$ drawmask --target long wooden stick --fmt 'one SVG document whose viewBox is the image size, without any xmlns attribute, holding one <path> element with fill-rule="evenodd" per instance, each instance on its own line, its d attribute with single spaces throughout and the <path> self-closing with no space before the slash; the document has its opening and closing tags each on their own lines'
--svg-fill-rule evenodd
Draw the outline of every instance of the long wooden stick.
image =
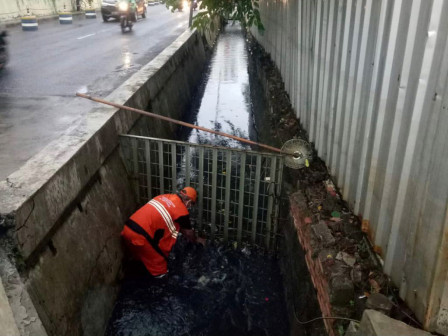
<svg viewBox="0 0 448 336">
<path fill-rule="evenodd" d="M 115 107 L 117 108 L 134 112 L 151 117 L 163 120 L 191 128 L 230 138 L 241 142 L 249 144 L 258 146 L 272 151 L 285 154 L 281 149 L 267 145 L 259 143 L 243 138 L 222 132 L 217 131 L 188 123 L 184 122 L 174 119 L 150 112 L 145 111 L 131 107 L 126 106 L 114 103 L 98 98 L 93 97 L 80 93 L 76 93 L 76 96 L 91 100 L 97 102 Z"/>
</svg>

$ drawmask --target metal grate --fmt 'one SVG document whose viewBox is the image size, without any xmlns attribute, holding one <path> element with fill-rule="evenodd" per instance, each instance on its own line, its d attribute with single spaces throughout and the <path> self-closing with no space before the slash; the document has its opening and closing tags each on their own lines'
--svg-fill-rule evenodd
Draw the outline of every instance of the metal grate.
<svg viewBox="0 0 448 336">
<path fill-rule="evenodd" d="M 197 206 L 192 210 L 191 217 L 197 229 L 212 239 L 221 239 L 225 241 L 235 241 L 240 245 L 244 242 L 249 242 L 269 249 L 275 246 L 277 230 L 277 221 L 282 177 L 283 159 L 280 155 L 194 144 L 184 142 L 128 135 L 120 136 L 121 151 L 127 170 L 133 181 L 137 199 L 141 205 L 160 194 L 175 192 L 185 186 L 193 186 L 198 192 Z"/>
</svg>

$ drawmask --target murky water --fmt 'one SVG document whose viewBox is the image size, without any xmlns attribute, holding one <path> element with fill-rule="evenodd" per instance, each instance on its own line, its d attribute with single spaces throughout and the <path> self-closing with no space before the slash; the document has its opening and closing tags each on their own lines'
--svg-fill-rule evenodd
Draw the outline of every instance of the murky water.
<svg viewBox="0 0 448 336">
<path fill-rule="evenodd" d="M 274 258 L 253 248 L 235 249 L 230 245 L 212 244 L 205 247 L 188 243 L 180 236 L 170 256 L 170 273 L 166 282 L 157 284 L 144 275 L 145 270 L 128 272 L 123 284 L 122 290 L 108 328 L 107 335 L 145 335 L 172 336 L 177 335 L 206 336 L 232 335 L 236 336 L 249 335 L 288 335 L 288 326 L 279 270 Z"/>
<path fill-rule="evenodd" d="M 198 96 L 194 99 L 192 108 L 184 119 L 197 125 L 249 139 L 252 121 L 251 114 L 252 108 L 248 69 L 248 54 L 244 37 L 240 25 L 232 25 L 228 24 L 220 36 L 199 92 Z M 243 143 L 227 138 L 191 129 L 183 129 L 180 137 L 192 143 L 214 144 L 229 147 L 241 148 L 246 147 Z M 256 141 L 258 139 L 250 139 Z"/>
<path fill-rule="evenodd" d="M 275 336 L 289 335 L 289 328 L 281 275 L 275 257 L 254 247 L 237 248 L 232 244 L 209 242 L 206 247 L 187 243 L 181 235 L 170 256 L 169 269 L 169 276 L 162 284 L 150 279 L 142 265 L 125 264 L 126 273 L 121 292 L 105 335 L 154 335 L 217 336 L 222 335 L 245 336 L 252 335 Z M 247 51 L 241 27 L 228 25 L 220 36 L 200 90 L 185 121 L 247 138 L 253 134 L 251 93 L 249 82 Z M 212 144 L 230 147 L 244 147 L 238 142 L 202 132 L 183 130 L 180 137 L 191 142 Z"/>
</svg>

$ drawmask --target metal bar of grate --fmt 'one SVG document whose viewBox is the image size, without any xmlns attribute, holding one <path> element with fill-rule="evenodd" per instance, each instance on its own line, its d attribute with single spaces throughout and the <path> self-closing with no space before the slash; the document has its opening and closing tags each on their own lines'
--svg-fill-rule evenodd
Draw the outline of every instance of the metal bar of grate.
<svg viewBox="0 0 448 336">
<path fill-rule="evenodd" d="M 176 144 L 171 144 L 171 161 L 172 159 L 171 165 L 172 183 L 171 192 L 176 192 L 177 187 L 177 183 L 176 162 Z"/>
<path fill-rule="evenodd" d="M 198 223 L 198 228 L 211 238 L 236 241 L 239 247 L 246 242 L 274 249 L 278 225 L 279 197 L 281 188 L 283 158 L 279 155 L 205 145 L 192 144 L 177 141 L 125 135 L 120 137 L 122 155 L 135 188 L 136 195 L 141 203 L 157 195 L 174 191 L 184 185 L 192 185 L 198 192 L 197 208 L 191 213 L 192 219 Z"/>
<path fill-rule="evenodd" d="M 278 228 L 278 223 L 279 211 L 280 203 L 279 205 L 281 194 L 281 184 L 283 171 L 282 166 L 283 168 L 283 158 L 280 157 L 279 159 L 277 171 L 278 171 L 277 177 L 276 190 L 276 195 L 274 204 L 274 208 L 273 229 L 273 242 L 275 245 L 276 239 L 276 235 Z"/>
<path fill-rule="evenodd" d="M 270 244 L 271 227 L 272 221 L 272 212 L 273 202 L 275 194 L 276 169 L 277 163 L 277 158 L 275 157 L 271 160 L 270 177 L 269 191 L 268 200 L 267 218 L 266 221 L 266 230 L 265 245 L 269 250 Z"/>
<path fill-rule="evenodd" d="M 140 200 L 139 184 L 138 167 L 138 139 L 133 139 L 132 142 L 132 154 L 133 166 L 132 164 L 133 169 L 134 189 L 135 187 L 137 200 Z"/>
<path fill-rule="evenodd" d="M 241 156 L 240 174 L 239 181 L 239 198 L 238 217 L 237 238 L 237 242 L 239 246 L 240 246 L 242 239 L 242 230 L 243 220 L 244 198 L 245 176 L 246 154 L 247 153 L 243 153 Z"/>
<path fill-rule="evenodd" d="M 227 151 L 226 160 L 226 169 L 225 173 L 226 177 L 225 201 L 225 208 L 224 229 L 224 241 L 228 240 L 229 221 L 230 205 L 231 184 L 232 166 L 232 153 L 229 149 L 229 151 Z"/>
<path fill-rule="evenodd" d="M 159 142 L 158 145 L 159 171 L 159 177 L 160 193 L 163 194 L 165 193 L 164 184 L 164 168 L 163 163 L 164 165 L 163 152 L 163 142 Z"/>
<path fill-rule="evenodd" d="M 151 180 L 152 176 L 151 165 L 150 144 L 150 142 L 146 141 L 145 142 L 145 157 L 146 161 L 147 185 L 147 194 L 148 200 L 151 200 L 152 198 L 152 185 Z"/>
<path fill-rule="evenodd" d="M 255 185 L 254 188 L 254 200 L 252 216 L 252 237 L 251 239 L 254 244 L 256 240 L 256 239 L 258 212 L 259 190 L 260 183 L 261 167 L 261 156 L 257 156 L 256 161 Z"/>
<path fill-rule="evenodd" d="M 203 193 L 204 171 L 204 148 L 199 148 L 199 183 L 198 192 L 200 196 L 199 199 L 199 211 L 198 215 L 199 229 L 202 229 L 203 225 L 203 220 L 202 222 L 203 216 L 203 201 L 204 197 Z"/>
<path fill-rule="evenodd" d="M 190 184 L 190 160 L 190 146 L 185 146 L 185 184 L 187 186 L 191 185 Z"/>
<path fill-rule="evenodd" d="M 212 193 L 211 198 L 212 196 L 211 205 L 211 238 L 213 239 L 215 234 L 216 228 L 216 204 L 217 182 L 217 169 L 218 153 L 217 149 L 213 149 L 212 154 L 213 152 L 212 161 Z"/>
</svg>

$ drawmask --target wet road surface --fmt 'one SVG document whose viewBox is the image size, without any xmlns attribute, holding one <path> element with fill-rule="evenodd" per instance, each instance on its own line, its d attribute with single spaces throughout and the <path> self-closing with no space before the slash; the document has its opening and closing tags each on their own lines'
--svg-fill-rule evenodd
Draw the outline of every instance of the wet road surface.
<svg viewBox="0 0 448 336">
<path fill-rule="evenodd" d="M 131 33 L 122 34 L 117 22 L 112 21 L 104 23 L 99 15 L 96 20 L 74 17 L 72 25 L 61 25 L 58 20 L 39 22 L 38 32 L 23 32 L 20 26 L 8 28 L 10 60 L 7 66 L 0 74 L 0 179 L 3 179 L 16 170 L 51 141 L 63 134 L 67 129 L 81 123 L 85 115 L 95 103 L 73 97 L 77 91 L 88 92 L 93 95 L 103 97 L 107 95 L 175 40 L 188 27 L 188 11 L 171 13 L 164 5 L 148 6 L 147 19 L 139 19 Z"/>
</svg>

